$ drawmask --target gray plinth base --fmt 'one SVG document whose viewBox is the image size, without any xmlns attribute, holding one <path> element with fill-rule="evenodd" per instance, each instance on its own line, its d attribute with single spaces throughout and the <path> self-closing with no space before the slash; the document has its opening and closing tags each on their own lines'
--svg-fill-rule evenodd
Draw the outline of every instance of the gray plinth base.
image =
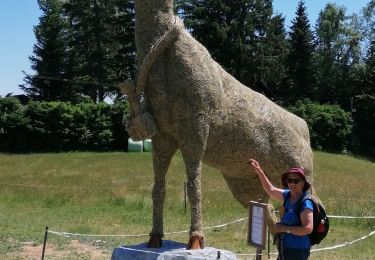
<svg viewBox="0 0 375 260">
<path fill-rule="evenodd" d="M 167 240 L 163 240 L 163 246 L 160 248 L 147 248 L 147 243 L 143 243 L 138 245 L 128 246 L 122 246 L 115 248 L 112 254 L 112 260 L 195 260 L 210 259 L 237 260 L 235 254 L 229 251 L 225 250 L 218 249 L 210 247 L 206 247 L 202 250 L 186 250 L 186 244 L 180 243 L 173 241 Z"/>
</svg>

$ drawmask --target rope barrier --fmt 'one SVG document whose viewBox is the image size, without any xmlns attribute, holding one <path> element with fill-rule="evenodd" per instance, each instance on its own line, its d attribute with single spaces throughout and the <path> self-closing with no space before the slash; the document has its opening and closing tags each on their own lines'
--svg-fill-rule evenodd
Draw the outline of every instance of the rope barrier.
<svg viewBox="0 0 375 260">
<path fill-rule="evenodd" d="M 57 231 L 49 230 L 50 233 L 67 237 L 74 236 L 95 237 L 139 237 L 146 236 L 150 235 L 148 233 L 138 234 L 121 234 L 117 235 L 103 234 L 83 234 L 79 233 L 61 232 Z M 218 228 L 222 228 L 235 223 L 241 222 L 248 219 L 248 217 L 244 217 L 246 218 L 241 218 L 233 221 L 218 225 L 213 226 L 203 227 L 203 230 L 206 230 Z M 352 219 L 375 219 L 375 216 L 338 216 L 328 215 L 329 218 L 333 218 Z M 188 230 L 183 230 L 181 231 L 166 232 L 163 234 L 167 235 L 171 235 L 183 233 L 187 233 L 190 231 Z"/>
<path fill-rule="evenodd" d="M 73 236 L 94 237 L 136 237 L 149 236 L 149 233 L 139 234 L 126 234 L 114 235 L 106 234 L 108 235 L 100 234 L 83 234 L 79 233 L 61 232 L 57 231 L 49 230 L 50 233 L 62 236 L 68 237 Z M 237 223 L 247 219 L 247 217 L 243 218 L 226 223 L 218 225 L 206 227 L 202 228 L 205 230 L 217 228 L 221 228 L 227 226 L 231 224 Z M 163 233 L 166 235 L 170 235 L 182 233 L 187 233 L 191 231 L 189 230 L 184 230 L 182 231 L 167 232 Z"/>
<path fill-rule="evenodd" d="M 330 218 L 334 218 L 347 219 L 375 219 L 375 216 L 346 216 L 330 215 L 326 215 Z"/>
<path fill-rule="evenodd" d="M 42 188 L 58 188 L 77 189 L 96 189 L 94 190 L 100 189 L 104 189 L 119 188 L 117 187 L 123 188 L 127 190 L 151 190 L 151 188 L 128 188 L 120 184 L 111 186 L 101 186 L 97 187 L 91 186 L 66 186 L 50 185 L 46 185 L 26 184 L 14 184 L 4 183 L 0 183 L 0 185 L 9 186 L 23 187 Z"/>
<path fill-rule="evenodd" d="M 311 250 L 310 252 L 317 252 L 321 251 L 332 250 L 348 246 L 354 244 L 358 242 L 366 239 L 375 234 L 375 230 L 373 231 L 372 231 L 367 235 L 361 237 L 352 241 L 348 241 L 341 244 L 336 245 L 328 247 L 312 249 Z M 147 236 L 150 234 L 128 235 L 97 235 L 83 234 L 64 232 L 60 232 L 49 230 L 48 229 L 48 233 L 59 235 L 67 237 L 74 236 L 84 236 L 88 237 L 88 236 L 92 237 L 96 236 L 97 237 L 109 236 L 114 237 L 120 237 L 143 236 Z M 209 227 L 205 229 L 221 227 L 234 223 L 245 220 L 247 218 L 245 218 L 230 222 L 220 225 Z M 155 252 L 135 249 L 123 247 L 122 246 L 120 247 L 129 250 L 144 252 L 160 254 Z M 255 254 L 235 254 L 238 256 L 255 256 Z M 172 234 L 184 232 L 189 232 L 188 230 L 186 231 L 174 232 L 164 233 L 167 234 Z M 278 253 L 276 252 L 273 252 L 268 254 L 272 255 L 276 255 Z M 265 255 L 267 254 L 262 254 Z"/>
<path fill-rule="evenodd" d="M 119 188 L 117 187 L 123 188 L 126 190 L 151 190 L 151 188 L 128 188 L 124 186 L 119 185 L 107 186 L 96 187 L 88 186 L 66 186 L 50 185 L 46 185 L 24 184 L 16 184 L 4 183 L 0 183 L 0 185 L 11 186 L 27 187 L 38 188 L 57 188 L 78 189 L 104 189 Z M 326 215 L 330 218 L 347 219 L 375 219 L 375 216 L 350 216 L 330 215 Z M 214 228 L 225 226 L 229 224 L 238 222 L 246 219 L 248 218 L 244 218 L 242 219 L 236 220 L 229 223 L 224 224 L 216 226 Z M 178 232 L 164 233 L 167 234 L 171 234 L 182 233 L 189 232 L 187 231 L 176 231 Z M 209 228 L 207 229 L 212 228 L 212 227 L 207 227 Z M 94 236 L 98 236 L 100 235 L 96 235 Z"/>
<path fill-rule="evenodd" d="M 374 230 L 367 235 L 354 240 L 349 242 L 345 242 L 345 243 L 329 247 L 323 248 L 319 248 L 313 249 L 309 252 L 314 252 L 327 250 L 331 250 L 343 247 L 350 245 L 351 245 L 360 241 L 366 239 L 371 236 L 375 234 L 375 230 Z"/>
<path fill-rule="evenodd" d="M 128 190 L 146 190 L 151 191 L 153 187 L 147 188 L 141 188 L 143 187 L 135 188 L 128 188 L 121 184 L 115 184 L 112 186 L 99 186 L 95 187 L 91 186 L 70 186 L 48 185 L 26 184 L 0 183 L 0 185 L 9 186 L 20 187 L 41 188 L 54 188 L 75 189 L 96 189 L 94 190 L 101 189 L 122 188 Z M 356 199 L 340 198 L 336 198 L 332 199 L 329 198 L 324 200 L 343 200 L 348 201 L 346 200 L 357 201 L 375 201 L 375 199 Z M 367 218 L 371 219 L 375 218 L 375 216 L 363 217 L 354 217 L 346 216 L 344 217 L 351 218 Z M 168 190 L 179 190 L 179 188 L 173 187 L 168 187 Z M 217 189 L 205 189 L 205 191 L 213 191 L 217 192 Z M 343 217 L 345 216 L 328 216 L 334 218 Z"/>
<path fill-rule="evenodd" d="M 86 234 L 78 233 L 62 232 L 50 230 L 48 232 L 53 234 L 62 236 L 67 237 L 75 236 L 90 237 L 136 237 L 149 236 L 149 233 L 145 234 L 122 234 L 118 235 L 100 234 Z"/>
<path fill-rule="evenodd" d="M 112 186 L 67 186 L 51 185 L 47 185 L 27 184 L 18 184 L 4 183 L 0 183 L 0 185 L 9 186 L 20 187 L 41 188 L 50 188 L 71 189 L 85 189 L 89 190 L 106 189 L 118 188 L 122 188 L 126 190 L 144 190 L 151 191 L 153 187 L 147 188 L 141 188 L 143 187 L 135 188 L 128 188 L 125 186 L 121 184 L 115 184 Z M 174 187 L 168 187 L 168 190 L 181 190 L 180 188 Z M 217 192 L 217 189 L 205 189 L 205 191 L 216 192 Z"/>
<path fill-rule="evenodd" d="M 325 197 L 324 202 L 329 201 L 338 201 L 336 200 L 345 201 L 366 201 L 375 202 L 375 199 L 372 199 L 368 198 L 370 199 L 356 198 L 349 198 L 342 196 L 336 196 L 333 198 L 326 198 Z"/>
<path fill-rule="evenodd" d="M 340 248 L 351 245 L 358 242 L 362 240 L 364 240 L 375 234 L 375 230 L 371 232 L 368 235 L 364 236 L 361 237 L 352 241 L 348 241 L 341 244 L 328 247 L 312 249 L 311 248 L 310 252 L 317 252 L 321 251 L 332 250 Z M 257 254 L 236 254 L 236 256 L 254 256 Z M 269 254 L 272 255 L 276 255 L 278 254 L 277 252 L 273 252 Z M 263 255 L 269 255 L 267 254 L 260 254 Z"/>
</svg>

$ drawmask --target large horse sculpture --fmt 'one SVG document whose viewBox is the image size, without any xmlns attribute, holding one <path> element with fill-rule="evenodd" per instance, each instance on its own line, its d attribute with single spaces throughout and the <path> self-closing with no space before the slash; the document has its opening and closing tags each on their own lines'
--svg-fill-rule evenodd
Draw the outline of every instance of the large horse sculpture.
<svg viewBox="0 0 375 260">
<path fill-rule="evenodd" d="M 310 182 L 312 182 L 312 156 L 308 128 L 304 120 L 288 112 L 260 94 L 243 85 L 228 73 L 210 57 L 208 51 L 185 30 L 182 23 L 173 13 L 173 0 L 135 0 L 136 20 L 135 32 L 138 63 L 138 76 L 135 86 L 123 84 L 123 91 L 129 98 L 131 105 L 131 115 L 129 119 L 128 132 L 135 139 L 152 137 L 154 182 L 152 194 L 153 204 L 153 224 L 149 242 L 149 247 L 161 247 L 163 233 L 163 206 L 166 191 L 165 178 L 171 159 L 177 149 L 181 150 L 186 169 L 189 202 L 191 206 L 191 219 L 189 249 L 203 248 L 203 241 L 201 207 L 201 166 L 203 162 L 220 170 L 233 195 L 246 208 L 250 200 L 268 202 L 269 198 L 262 188 L 257 176 L 250 168 L 247 162 L 251 158 L 257 159 L 273 183 L 279 183 L 280 174 L 294 166 L 303 167 Z M 142 92 L 145 105 L 141 107 L 140 98 Z"/>
</svg>

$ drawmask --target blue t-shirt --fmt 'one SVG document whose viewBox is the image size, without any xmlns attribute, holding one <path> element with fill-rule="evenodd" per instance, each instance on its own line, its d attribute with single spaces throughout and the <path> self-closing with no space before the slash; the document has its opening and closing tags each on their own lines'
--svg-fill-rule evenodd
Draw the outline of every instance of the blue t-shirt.
<svg viewBox="0 0 375 260">
<path fill-rule="evenodd" d="M 296 214 L 294 210 L 297 205 L 298 201 L 294 203 L 290 202 L 290 198 L 286 200 L 285 207 L 285 211 L 284 215 L 281 220 L 281 224 L 289 226 L 297 226 L 301 225 L 300 216 Z M 308 235 L 300 236 L 286 233 L 283 240 L 284 246 L 285 247 L 301 249 L 306 249 L 311 247 L 310 240 Z M 314 205 L 312 201 L 307 199 L 302 204 L 301 212 L 307 208 L 313 210 Z M 283 195 L 284 200 L 286 199 L 287 195 L 290 191 L 288 190 L 284 190 Z M 305 193 L 302 195 L 304 196 L 307 194 Z"/>
</svg>

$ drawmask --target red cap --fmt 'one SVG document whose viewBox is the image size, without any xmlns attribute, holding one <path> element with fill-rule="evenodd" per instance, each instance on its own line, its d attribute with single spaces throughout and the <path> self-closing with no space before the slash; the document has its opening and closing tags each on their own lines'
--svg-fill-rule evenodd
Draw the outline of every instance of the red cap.
<svg viewBox="0 0 375 260">
<path fill-rule="evenodd" d="M 299 176 L 305 181 L 305 185 L 304 186 L 303 191 L 307 191 L 310 187 L 311 186 L 309 182 L 306 179 L 306 177 L 303 169 L 301 168 L 296 167 L 289 169 L 289 170 L 281 175 L 281 180 L 284 187 L 284 188 L 288 188 L 288 185 L 286 180 L 288 175 L 291 174 L 295 174 Z"/>
</svg>

